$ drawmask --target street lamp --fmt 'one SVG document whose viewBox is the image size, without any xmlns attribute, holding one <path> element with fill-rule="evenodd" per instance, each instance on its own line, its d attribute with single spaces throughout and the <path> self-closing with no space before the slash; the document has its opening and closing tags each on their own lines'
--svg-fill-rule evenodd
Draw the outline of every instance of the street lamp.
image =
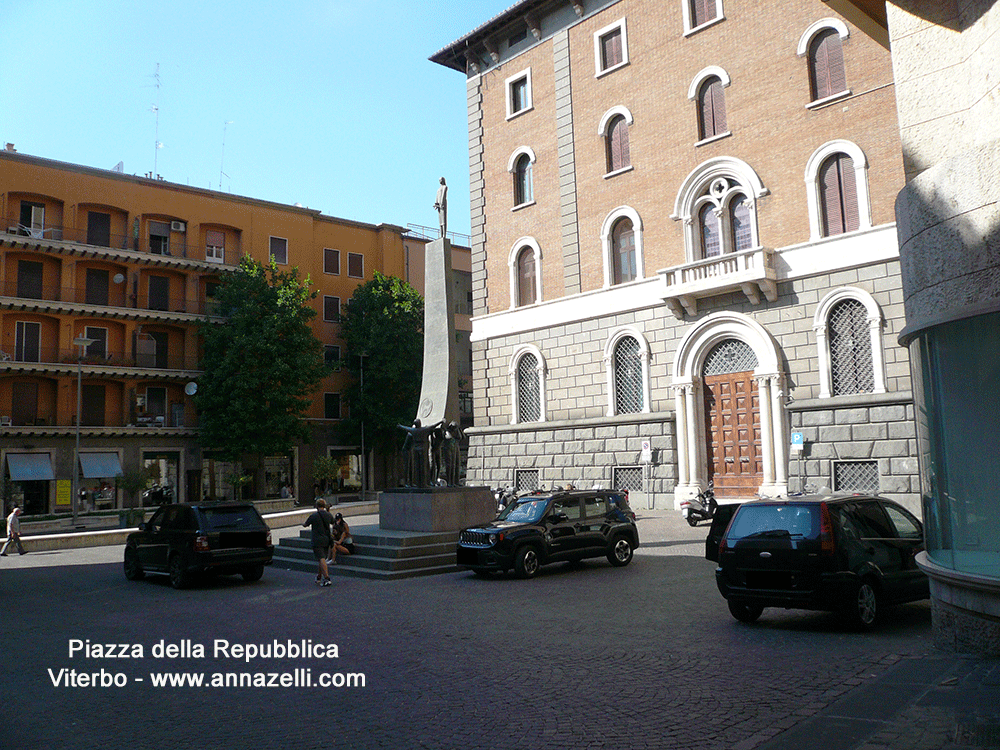
<svg viewBox="0 0 1000 750">
<path fill-rule="evenodd" d="M 367 459 L 365 451 L 364 404 L 364 363 L 366 354 L 359 354 L 360 362 L 360 408 L 361 413 L 360 417 L 361 425 L 361 477 L 362 481 L 361 496 L 362 503 L 366 500 L 367 468 Z"/>
<path fill-rule="evenodd" d="M 79 489 L 80 424 L 82 404 L 82 358 L 87 347 L 96 341 L 81 335 L 73 340 L 73 344 L 79 347 L 78 358 L 77 398 L 75 436 L 75 448 L 71 488 L 72 494 L 71 500 L 72 506 L 72 523 L 75 528 L 77 521 L 77 512 Z"/>
</svg>

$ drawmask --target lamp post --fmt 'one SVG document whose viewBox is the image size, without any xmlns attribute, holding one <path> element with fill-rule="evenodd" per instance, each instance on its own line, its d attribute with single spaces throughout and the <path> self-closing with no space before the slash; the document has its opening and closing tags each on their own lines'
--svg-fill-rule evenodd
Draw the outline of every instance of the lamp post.
<svg viewBox="0 0 1000 750">
<path fill-rule="evenodd" d="M 364 397 L 364 363 L 366 354 L 360 354 L 360 399 L 361 413 L 360 417 L 361 423 L 361 477 L 362 481 L 361 496 L 362 503 L 366 500 L 367 470 L 367 459 L 365 450 Z"/>
<path fill-rule="evenodd" d="M 75 441 L 75 447 L 71 487 L 72 523 L 75 528 L 77 521 L 78 498 L 79 492 L 79 467 L 80 445 L 80 421 L 82 405 L 82 358 L 86 348 L 96 341 L 81 335 L 73 340 L 73 344 L 79 348 L 78 355 L 77 401 L 76 410 Z"/>
</svg>

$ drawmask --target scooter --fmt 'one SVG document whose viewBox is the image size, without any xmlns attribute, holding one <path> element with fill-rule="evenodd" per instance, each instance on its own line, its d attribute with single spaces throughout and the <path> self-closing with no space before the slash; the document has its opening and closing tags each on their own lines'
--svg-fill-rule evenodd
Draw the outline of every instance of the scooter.
<svg viewBox="0 0 1000 750">
<path fill-rule="evenodd" d="M 497 506 L 496 512 L 499 514 L 501 512 L 516 498 L 517 494 L 512 486 L 508 486 L 503 488 L 497 488 L 493 491 Z"/>
<path fill-rule="evenodd" d="M 693 527 L 703 520 L 710 520 L 714 515 L 718 506 L 714 493 L 714 483 L 709 480 L 708 487 L 703 491 L 699 492 L 695 499 L 681 502 L 682 517 Z"/>
</svg>

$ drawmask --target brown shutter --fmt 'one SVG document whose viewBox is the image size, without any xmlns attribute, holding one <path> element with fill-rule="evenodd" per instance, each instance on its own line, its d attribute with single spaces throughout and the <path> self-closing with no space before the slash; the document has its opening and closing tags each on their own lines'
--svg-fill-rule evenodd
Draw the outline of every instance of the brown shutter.
<svg viewBox="0 0 1000 750">
<path fill-rule="evenodd" d="M 842 189 L 838 167 L 838 155 L 834 155 L 826 160 L 821 167 L 819 175 L 820 205 L 822 216 L 821 226 L 823 236 L 834 236 L 844 232 L 843 214 L 841 201 L 842 197 Z"/>
<path fill-rule="evenodd" d="M 12 401 L 11 412 L 13 425 L 23 426 L 28 425 L 34 425 L 37 419 L 38 407 L 38 387 L 36 382 L 26 381 L 16 381 L 12 384 Z"/>
<path fill-rule="evenodd" d="M 713 125 L 714 136 L 726 132 L 726 117 L 725 100 L 722 82 L 717 78 L 713 83 L 711 88 L 713 113 L 714 118 Z"/>
<path fill-rule="evenodd" d="M 716 16 L 716 5 L 715 0 L 691 0 L 691 7 L 692 27 L 696 27 L 713 20 Z"/>
<path fill-rule="evenodd" d="M 829 89 L 829 95 L 834 95 L 846 90 L 847 86 L 842 44 L 841 38 L 837 32 L 831 31 L 826 40 L 827 62 Z"/>
<path fill-rule="evenodd" d="M 225 243 L 225 236 L 224 232 L 215 230 L 208 230 L 206 233 L 206 245 L 213 247 L 224 247 Z"/>
<path fill-rule="evenodd" d="M 726 127 L 725 102 L 722 84 L 720 79 L 716 77 L 711 77 L 704 82 L 700 90 L 699 102 L 700 114 L 700 139 L 709 138 L 724 132 Z"/>
<path fill-rule="evenodd" d="M 826 34 L 822 33 L 816 36 L 810 44 L 809 59 L 810 80 L 812 97 L 814 101 L 824 98 L 829 95 L 829 87 L 827 53 L 825 42 Z"/>
<path fill-rule="evenodd" d="M 630 165 L 630 157 L 628 133 L 628 126 L 624 117 L 619 116 L 614 119 L 610 126 L 608 135 L 609 145 L 609 158 L 608 171 L 610 172 L 622 169 Z"/>
<path fill-rule="evenodd" d="M 843 222 L 845 227 L 844 231 L 856 231 L 859 227 L 859 207 L 855 171 L 852 158 L 846 155 L 841 155 L 839 159 L 839 166 L 842 191 L 842 201 L 844 216 Z"/>
<path fill-rule="evenodd" d="M 148 309 L 164 311 L 168 310 L 169 306 L 169 293 L 170 281 L 169 277 L 157 276 L 150 276 L 148 282 Z"/>
</svg>

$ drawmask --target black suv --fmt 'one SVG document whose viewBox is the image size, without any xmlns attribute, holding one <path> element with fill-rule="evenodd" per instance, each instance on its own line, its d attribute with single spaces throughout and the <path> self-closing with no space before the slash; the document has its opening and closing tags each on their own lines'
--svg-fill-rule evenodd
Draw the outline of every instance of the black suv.
<svg viewBox="0 0 1000 750">
<path fill-rule="evenodd" d="M 874 496 L 852 495 L 848 496 L 805 496 L 745 503 L 736 509 L 723 534 L 720 530 L 726 515 L 715 519 L 705 555 L 718 562 L 715 580 L 734 617 L 743 622 L 754 622 L 766 607 L 841 611 L 853 625 L 866 630 L 875 626 L 883 605 L 929 598 L 928 578 L 915 564 L 914 556 L 924 548 L 921 522 L 899 504 Z M 714 550 L 711 540 L 713 535 L 720 540 Z"/>
<path fill-rule="evenodd" d="M 208 503 L 204 504 L 173 504 L 160 507 L 148 522 L 139 525 L 139 530 L 128 535 L 124 555 L 124 574 L 128 580 L 139 580 L 148 572 L 168 573 L 173 588 L 183 588 L 189 584 L 193 575 L 204 573 L 241 574 L 245 581 L 256 581 L 262 577 L 265 565 L 271 564 L 274 550 L 270 530 L 255 507 L 248 503 Z"/>
<path fill-rule="evenodd" d="M 462 531 L 457 548 L 457 561 L 460 566 L 471 569 L 481 576 L 513 569 L 520 578 L 533 578 L 541 565 L 558 561 L 570 561 L 605 556 L 612 565 L 620 567 L 629 564 L 639 541 L 634 515 L 623 493 L 602 490 L 576 491 L 536 491 L 517 498 L 490 523 Z"/>
</svg>

